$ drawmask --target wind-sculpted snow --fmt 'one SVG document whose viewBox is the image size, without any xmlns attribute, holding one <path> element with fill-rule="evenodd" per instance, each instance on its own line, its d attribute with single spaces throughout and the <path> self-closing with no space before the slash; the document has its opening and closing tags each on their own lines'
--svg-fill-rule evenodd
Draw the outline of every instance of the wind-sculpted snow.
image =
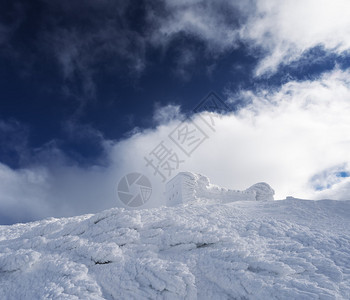
<svg viewBox="0 0 350 300">
<path fill-rule="evenodd" d="M 145 210 L 112 209 L 95 215 L 58 219 L 50 219 L 39 222 L 0 227 L 0 299 L 223 299 L 350 299 L 350 202 L 289 200 L 267 202 L 243 201 L 221 204 L 198 201 L 179 206 Z"/>
<path fill-rule="evenodd" d="M 274 201 L 274 190 L 266 183 L 258 183 L 243 191 L 227 189 L 210 183 L 209 178 L 200 174 L 196 174 L 191 172 L 181 172 L 169 181 L 166 186 L 166 196 L 167 206 L 172 206 L 185 203 L 192 202 L 198 199 L 206 199 L 212 202 L 220 203 L 224 203 L 236 201 Z"/>
</svg>

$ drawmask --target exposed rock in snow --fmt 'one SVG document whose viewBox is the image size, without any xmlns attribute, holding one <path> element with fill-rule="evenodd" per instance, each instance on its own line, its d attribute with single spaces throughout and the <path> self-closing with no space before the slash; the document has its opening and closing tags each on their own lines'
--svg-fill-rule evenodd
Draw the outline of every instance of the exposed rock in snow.
<svg viewBox="0 0 350 300">
<path fill-rule="evenodd" d="M 98 214 L 58 219 L 53 218 L 31 223 L 0 227 L 0 299 L 199 299 L 350 299 L 350 202 L 330 201 L 305 201 L 292 198 L 281 201 L 246 201 L 246 193 L 242 193 L 242 201 L 224 203 L 201 198 L 200 190 L 206 196 L 222 195 L 221 190 L 212 187 L 205 177 L 196 176 L 196 189 L 184 187 L 185 191 L 196 192 L 197 201 L 190 201 L 192 197 L 186 193 L 186 204 L 155 209 L 129 210 L 114 208 Z M 251 188 L 257 196 L 271 192 L 266 184 L 258 184 Z"/>
<path fill-rule="evenodd" d="M 166 186 L 166 194 L 167 206 L 172 206 L 193 201 L 197 199 L 210 199 L 222 203 L 237 201 L 273 201 L 274 190 L 266 183 L 259 183 L 255 184 L 246 190 L 245 191 L 233 190 L 219 187 L 210 183 L 209 179 L 205 176 L 189 172 L 181 172 L 169 181 Z"/>
</svg>

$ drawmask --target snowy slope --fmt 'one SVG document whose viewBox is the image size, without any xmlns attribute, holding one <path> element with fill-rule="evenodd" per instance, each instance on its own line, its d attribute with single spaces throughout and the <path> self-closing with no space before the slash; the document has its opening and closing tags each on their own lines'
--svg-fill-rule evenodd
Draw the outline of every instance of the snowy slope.
<svg viewBox="0 0 350 300">
<path fill-rule="evenodd" d="M 190 202 L 179 206 L 145 210 L 112 209 L 98 214 L 58 219 L 50 219 L 32 223 L 0 227 L 0 299 L 198 299 L 350 299 L 350 202 L 326 201 L 307 201 L 290 198 L 282 201 L 237 201 L 229 203 L 215 203 L 206 199 Z"/>
</svg>

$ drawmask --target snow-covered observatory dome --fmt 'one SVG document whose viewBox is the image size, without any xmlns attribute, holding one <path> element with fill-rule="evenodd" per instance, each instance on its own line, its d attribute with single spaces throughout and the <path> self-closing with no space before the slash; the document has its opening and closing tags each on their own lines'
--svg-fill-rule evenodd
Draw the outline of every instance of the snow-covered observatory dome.
<svg viewBox="0 0 350 300">
<path fill-rule="evenodd" d="M 264 182 L 260 182 L 255 184 L 246 190 L 246 192 L 255 192 L 257 202 L 258 201 L 273 201 L 275 192 L 271 187 L 270 185 Z"/>
<path fill-rule="evenodd" d="M 181 172 L 167 182 L 166 189 L 166 201 L 168 206 L 172 206 L 193 201 L 197 199 L 213 199 L 221 203 L 237 201 L 274 201 L 274 191 L 268 184 L 263 182 L 257 183 L 247 189 L 242 191 L 238 190 L 233 190 L 219 187 L 210 183 L 208 177 L 202 175 L 189 172 Z"/>
</svg>

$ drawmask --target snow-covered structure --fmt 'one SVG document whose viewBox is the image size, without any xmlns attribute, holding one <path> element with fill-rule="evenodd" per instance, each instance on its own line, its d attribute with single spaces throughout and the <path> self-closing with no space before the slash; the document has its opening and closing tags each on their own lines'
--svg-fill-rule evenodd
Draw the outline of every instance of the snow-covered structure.
<svg viewBox="0 0 350 300">
<path fill-rule="evenodd" d="M 199 198 L 209 199 L 223 203 L 237 201 L 274 201 L 274 190 L 266 183 L 258 183 L 243 191 L 227 189 L 219 187 L 210 183 L 209 179 L 205 176 L 189 172 L 180 172 L 166 184 L 166 198 L 167 206 L 172 206 L 192 201 Z"/>
</svg>

